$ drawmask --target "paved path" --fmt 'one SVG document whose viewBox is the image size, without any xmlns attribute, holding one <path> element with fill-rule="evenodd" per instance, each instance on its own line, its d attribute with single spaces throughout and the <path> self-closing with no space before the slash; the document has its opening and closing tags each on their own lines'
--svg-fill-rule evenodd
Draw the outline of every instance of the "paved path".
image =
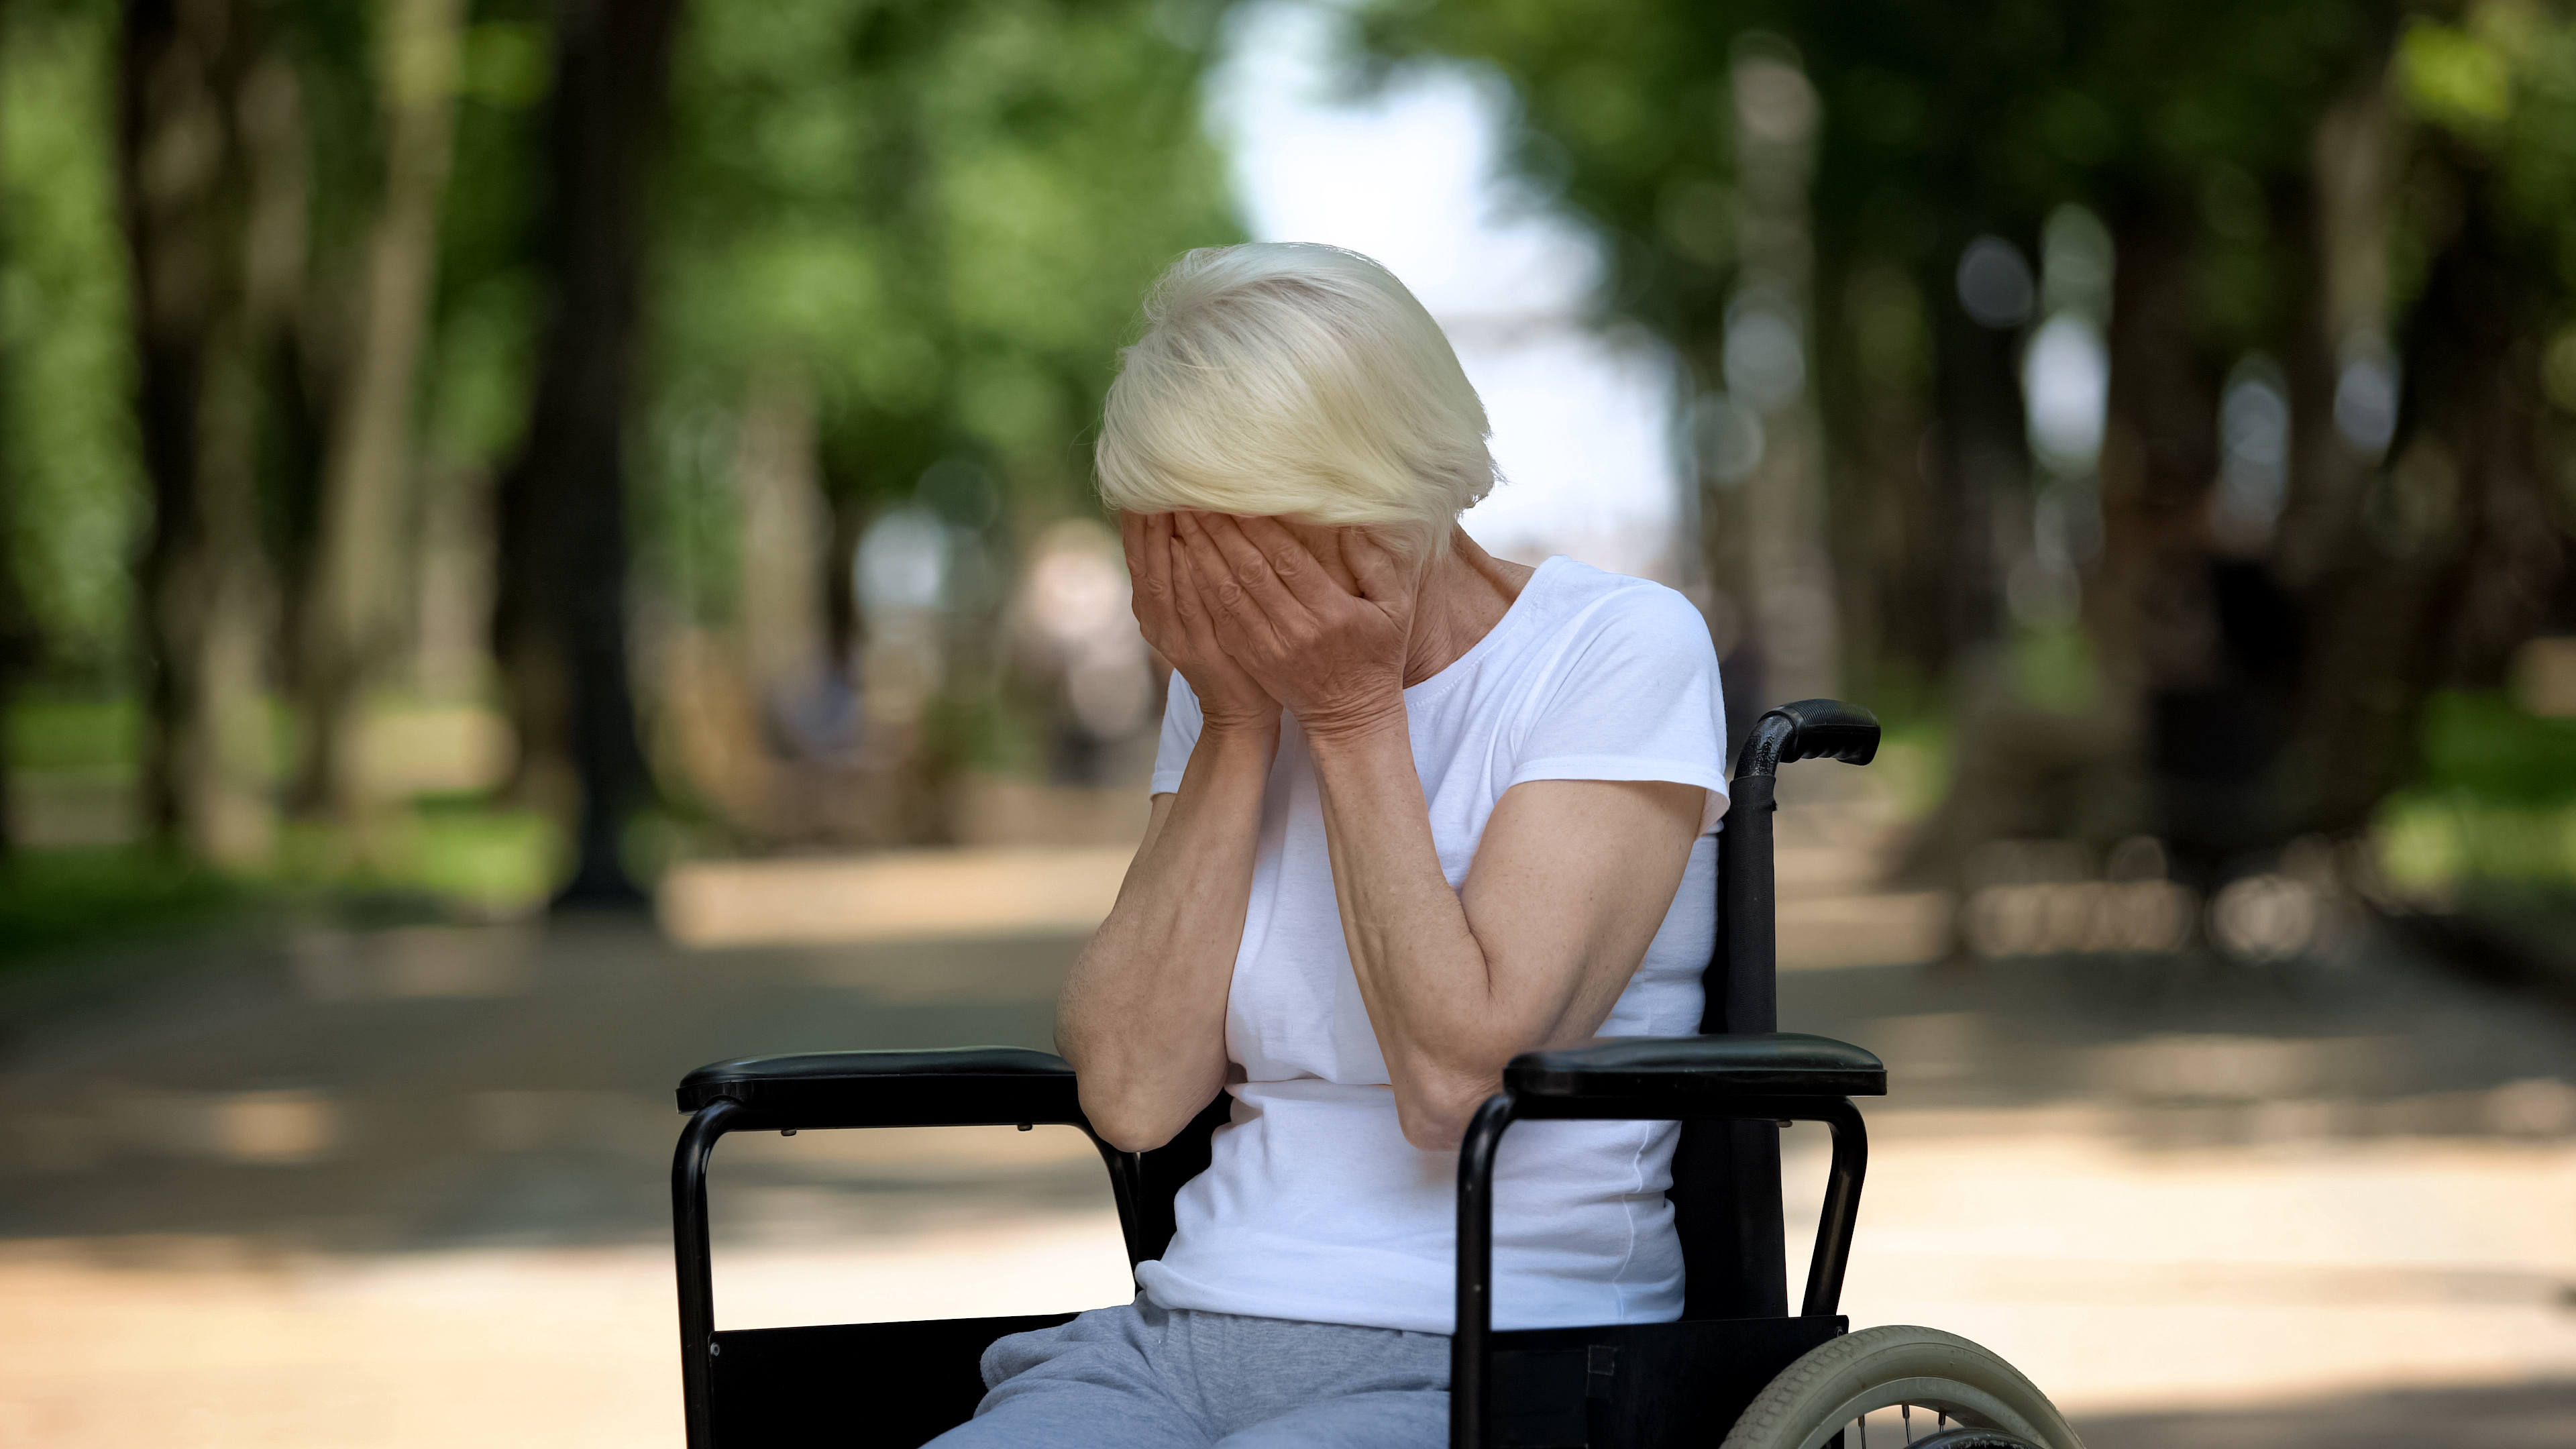
<svg viewBox="0 0 2576 1449">
<path fill-rule="evenodd" d="M 1021 921 L 1022 935 L 686 949 L 638 926 L 305 931 L 139 955 L 108 994 L 12 1017 L 0 1042 L 0 1425 L 0 1441 L 76 1448 L 677 1444 L 664 1180 L 678 1074 L 719 1057 L 830 1048 L 1048 1042 L 1051 994 L 1080 937 Z M 1822 963 L 1922 953 L 1921 921 L 1880 903 L 1882 917 L 1811 906 L 1842 937 L 1790 943 L 1783 1023 L 1859 1040 L 1889 1057 L 1896 1095 L 1871 1112 L 1876 1153 L 1848 1305 L 1857 1322 L 1929 1321 L 1990 1343 L 2076 1411 L 2098 1449 L 2440 1443 L 2482 1449 L 2576 1440 L 2576 1029 L 2416 970 L 2364 939 L 2330 962 L 2254 970 L 2192 958 L 2048 957 L 1963 970 Z M 731 1326 L 1075 1306 L 1124 1296 L 1113 1216 L 1088 1147 L 1068 1132 L 995 1130 L 738 1139 L 718 1154 L 719 1313 Z M 1811 1212 L 1821 1156 L 1792 1139 L 1792 1212 Z M 1839 900 L 1831 879 L 1796 886 L 1807 901 Z"/>
</svg>

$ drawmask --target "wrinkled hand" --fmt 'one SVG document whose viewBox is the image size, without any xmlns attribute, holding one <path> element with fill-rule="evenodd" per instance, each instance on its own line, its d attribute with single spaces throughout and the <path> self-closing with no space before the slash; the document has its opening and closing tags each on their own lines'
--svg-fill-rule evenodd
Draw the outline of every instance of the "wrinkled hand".
<svg viewBox="0 0 2576 1449">
<path fill-rule="evenodd" d="M 1335 537 L 1350 583 L 1338 578 L 1297 537 L 1272 519 L 1186 512 L 1175 515 L 1185 562 L 1223 650 L 1266 691 L 1295 714 L 1309 738 L 1323 741 L 1386 726 L 1404 728 L 1403 678 L 1415 601 L 1414 580 L 1391 553 L 1361 529 L 1342 528 Z"/>
<path fill-rule="evenodd" d="M 1147 642 L 1183 676 L 1198 699 L 1207 730 L 1275 729 L 1280 714 L 1280 703 L 1217 643 L 1213 623 L 1190 579 L 1174 525 L 1175 515 L 1127 513 L 1121 516 L 1122 541 L 1131 582 L 1132 608 Z"/>
</svg>

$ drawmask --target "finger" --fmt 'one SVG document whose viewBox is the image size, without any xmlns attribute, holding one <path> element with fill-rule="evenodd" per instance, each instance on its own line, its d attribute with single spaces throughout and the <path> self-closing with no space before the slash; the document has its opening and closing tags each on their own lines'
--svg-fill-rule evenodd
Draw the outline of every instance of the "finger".
<svg viewBox="0 0 2576 1449">
<path fill-rule="evenodd" d="M 1208 515 L 1195 510 L 1181 510 L 1172 515 L 1181 555 L 1189 560 L 1192 574 L 1200 586 L 1202 601 L 1213 608 L 1232 610 L 1246 607 L 1249 603 L 1227 556 L 1215 537 L 1214 526 L 1220 515 Z"/>
<path fill-rule="evenodd" d="M 1212 655 L 1230 656 L 1222 636 L 1227 626 L 1222 623 L 1222 610 L 1213 595 L 1210 582 L 1203 576 L 1186 543 L 1176 536 L 1171 549 L 1171 559 L 1177 580 L 1175 594 L 1182 610 L 1183 622 L 1193 641 L 1193 647 Z"/>
<path fill-rule="evenodd" d="M 1283 623 L 1311 612 L 1279 577 L 1268 556 L 1243 533 L 1240 520 L 1231 515 L 1210 514 L 1200 520 L 1202 530 L 1215 548 L 1221 564 L 1260 611 L 1274 622 Z"/>
<path fill-rule="evenodd" d="M 1139 583 L 1150 575 L 1152 561 L 1147 546 L 1148 533 L 1147 515 L 1134 512 L 1122 512 L 1119 519 L 1120 538 L 1124 560 L 1131 580 Z"/>
<path fill-rule="evenodd" d="M 1191 568 L 1183 545 L 1177 537 L 1166 536 L 1162 541 L 1161 550 L 1168 576 L 1171 580 L 1170 599 L 1177 624 L 1185 632 L 1194 648 L 1207 651 L 1216 649 L 1209 612 Z"/>
<path fill-rule="evenodd" d="M 1356 597 L 1361 593 L 1344 553 L 1342 529 L 1333 527 L 1308 544 L 1310 551 L 1329 579 L 1345 594 Z M 1300 542 L 1308 542 L 1301 534 Z"/>
<path fill-rule="evenodd" d="M 1272 575 L 1301 602 L 1318 611 L 1346 602 L 1350 592 L 1339 588 L 1319 558 L 1295 535 L 1272 518 L 1253 516 L 1236 521 L 1242 538 L 1265 558 Z"/>
<path fill-rule="evenodd" d="M 1343 556 L 1359 585 L 1360 596 L 1380 604 L 1400 601 L 1409 593 L 1405 571 L 1396 556 L 1366 528 L 1347 527 L 1341 530 Z"/>
<path fill-rule="evenodd" d="M 1140 623 L 1150 628 L 1173 618 L 1174 592 L 1169 550 L 1170 524 L 1169 514 L 1129 514 L 1122 516 L 1122 542 L 1125 546 L 1131 582 L 1131 605 Z"/>
<path fill-rule="evenodd" d="M 1208 534 L 1206 522 L 1193 514 L 1180 515 L 1180 530 L 1188 539 L 1182 551 L 1202 605 L 1225 652 L 1241 658 L 1252 652 L 1278 653 L 1270 621 L 1246 589 L 1241 586 Z"/>
</svg>

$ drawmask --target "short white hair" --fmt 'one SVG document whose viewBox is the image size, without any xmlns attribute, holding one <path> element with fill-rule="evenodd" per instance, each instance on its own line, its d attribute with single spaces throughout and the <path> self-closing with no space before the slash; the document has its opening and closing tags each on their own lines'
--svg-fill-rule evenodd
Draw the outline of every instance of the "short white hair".
<svg viewBox="0 0 2576 1449">
<path fill-rule="evenodd" d="M 1341 248 L 1309 243 L 1253 243 L 1189 251 L 1147 293 L 1142 336 L 1122 352 L 1120 372 L 1108 392 L 1095 458 L 1102 497 L 1121 511 L 1201 510 L 1241 515 L 1283 515 L 1325 525 L 1374 525 L 1417 556 L 1445 551 L 1454 519 L 1488 494 L 1497 479 L 1485 410 L 1437 323 L 1401 282 L 1374 260 Z"/>
</svg>

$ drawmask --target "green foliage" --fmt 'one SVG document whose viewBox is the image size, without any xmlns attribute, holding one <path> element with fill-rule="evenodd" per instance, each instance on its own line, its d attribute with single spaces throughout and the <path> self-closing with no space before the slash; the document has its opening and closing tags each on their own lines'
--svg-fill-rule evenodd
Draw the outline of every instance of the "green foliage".
<svg viewBox="0 0 2576 1449">
<path fill-rule="evenodd" d="M 1730 284 L 1731 58 L 1749 35 L 1786 40 L 1818 90 L 1824 116 L 1812 203 L 1827 271 L 1885 261 L 1918 270 L 1926 295 L 1945 297 L 1958 244 L 1980 230 L 2031 240 L 2050 207 L 2075 199 L 2112 215 L 2177 198 L 2203 202 L 2222 326 L 2239 334 L 2274 319 L 2268 280 L 2225 270 L 2226 251 L 2259 245 L 2267 228 L 2268 191 L 2303 174 L 2316 109 L 2367 55 L 2370 14 L 2344 0 L 2083 5 L 2034 0 L 1871 0 L 1823 5 L 1755 1 L 1601 0 L 1585 5 L 1437 0 L 1375 16 L 1370 37 L 1381 57 L 1442 53 L 1494 64 L 1513 82 L 1526 107 L 1525 159 L 1617 237 L 1620 305 L 1688 346 L 1714 329 Z"/>
<path fill-rule="evenodd" d="M 0 394 L 0 467 L 5 469 L 7 547 L 55 672 L 95 679 L 110 675 L 127 652 L 127 563 L 147 507 L 129 407 L 132 366 L 127 334 L 125 251 L 116 212 L 112 138 L 114 15 L 112 6 L 9 6 L 0 36 L 0 205 L 7 249 L 0 257 L 0 352 L 7 390 Z"/>
<path fill-rule="evenodd" d="M 653 461 L 668 491 L 720 489 L 731 415 L 763 370 L 788 370 L 813 390 L 829 488 L 840 498 L 902 498 L 934 461 L 960 455 L 1000 472 L 1018 506 L 1038 519 L 1077 506 L 1089 470 L 1080 441 L 1114 366 L 1113 339 L 1130 327 L 1143 285 L 1184 248 L 1239 239 L 1225 205 L 1221 160 L 1198 125 L 1199 36 L 1157 21 L 1190 8 L 1117 0 L 779 0 L 694 6 L 677 63 L 677 120 L 661 278 L 660 407 Z M 698 516 L 697 506 L 669 499 L 657 505 L 676 524 Z"/>
<path fill-rule="evenodd" d="M 2576 19 L 2549 7 L 2485 0 L 2468 8 L 2455 25 L 2420 17 L 2408 26 L 2397 49 L 2394 91 L 2403 108 L 2426 128 L 2468 154 L 2475 169 L 2495 172 L 2501 217 L 2517 242 L 2534 249 L 2542 275 L 2554 271 L 2562 313 L 2567 295 L 2576 291 L 2576 125 Z M 2442 228 L 2457 223 L 2445 212 L 2446 197 L 2419 197 L 2419 227 Z"/>
<path fill-rule="evenodd" d="M 459 477 L 489 476 L 504 465 L 525 431 L 533 375 L 537 304 L 532 252 L 538 241 L 537 178 L 543 147 L 542 108 L 551 80 L 551 41 L 543 6 L 530 0 L 479 3 L 461 43 L 451 176 L 440 216 L 440 250 L 434 333 L 429 343 L 421 424 L 425 487 L 452 486 Z"/>
</svg>

